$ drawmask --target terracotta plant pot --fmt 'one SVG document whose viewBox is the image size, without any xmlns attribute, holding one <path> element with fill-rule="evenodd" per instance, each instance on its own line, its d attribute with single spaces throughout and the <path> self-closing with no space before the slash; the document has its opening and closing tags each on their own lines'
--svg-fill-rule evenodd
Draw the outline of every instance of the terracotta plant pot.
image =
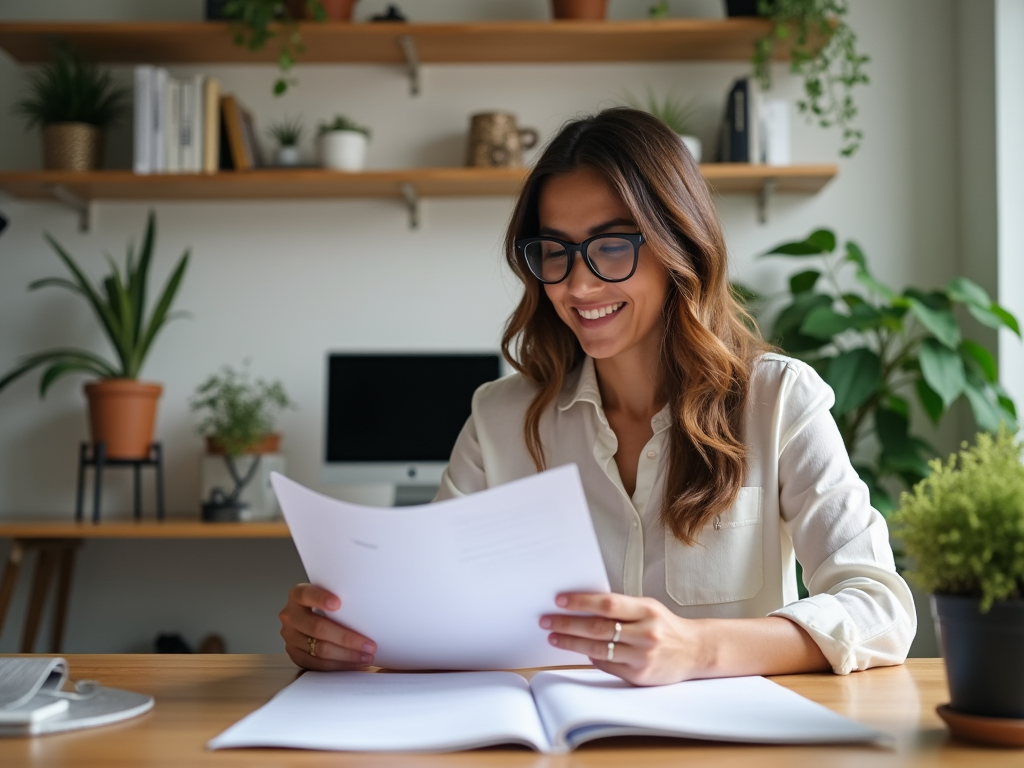
<svg viewBox="0 0 1024 768">
<path fill-rule="evenodd" d="M 42 131 L 43 141 L 44 169 L 49 170 L 88 171 L 97 169 L 100 165 L 102 133 L 96 126 L 84 123 L 54 123 L 43 127 Z"/>
<path fill-rule="evenodd" d="M 107 457 L 117 459 L 137 459 L 146 457 L 153 441 L 157 404 L 162 391 L 161 385 L 126 379 L 106 379 L 85 385 L 85 391 L 89 401 L 91 434 L 94 443 L 105 441 Z"/>
<path fill-rule="evenodd" d="M 259 442 L 245 450 L 245 454 L 272 454 L 279 453 L 281 438 L 280 433 L 273 433 L 268 435 Z M 205 437 L 207 453 L 213 455 L 220 455 L 224 454 L 224 448 L 216 438 Z"/>
<path fill-rule="evenodd" d="M 354 7 L 359 0 L 321 0 L 328 21 L 347 22 L 352 20 Z M 287 0 L 287 6 L 289 14 L 293 19 L 311 19 L 305 0 Z"/>
<path fill-rule="evenodd" d="M 607 0 L 552 0 L 554 19 L 593 20 L 605 20 L 607 10 Z"/>
</svg>

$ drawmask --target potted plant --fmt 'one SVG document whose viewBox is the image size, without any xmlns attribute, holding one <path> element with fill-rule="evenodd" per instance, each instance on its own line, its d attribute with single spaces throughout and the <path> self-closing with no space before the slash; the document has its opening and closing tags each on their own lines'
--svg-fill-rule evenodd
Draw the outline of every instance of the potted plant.
<svg viewBox="0 0 1024 768">
<path fill-rule="evenodd" d="M 778 46 L 786 48 L 790 55 L 790 71 L 803 77 L 805 97 L 797 102 L 800 112 L 824 128 L 835 126 L 840 128 L 842 133 L 841 156 L 851 156 L 858 150 L 864 133 L 852 124 L 858 112 L 853 96 L 854 87 L 869 83 L 863 67 L 870 59 L 858 51 L 856 34 L 846 22 L 847 0 L 727 0 L 728 16 L 744 16 L 757 15 L 767 18 L 771 25 L 770 32 L 756 42 L 753 58 L 754 74 L 761 87 L 767 90 L 771 85 L 771 65 Z"/>
<path fill-rule="evenodd" d="M 321 122 L 318 128 L 318 135 L 321 163 L 326 168 L 349 171 L 360 171 L 365 168 L 368 142 L 371 134 L 369 129 L 359 125 L 342 115 L 336 115 L 331 122 Z"/>
<path fill-rule="evenodd" d="M 247 364 L 241 373 L 226 365 L 219 373 L 212 375 L 198 387 L 190 403 L 192 410 L 203 417 L 197 431 L 206 438 L 207 454 L 222 457 L 234 486 L 229 492 L 219 487 L 213 488 L 209 499 L 202 505 L 202 518 L 209 521 L 240 520 L 249 506 L 241 500 L 242 493 L 256 475 L 264 455 L 279 453 L 280 435 L 273 431 L 276 414 L 292 405 L 280 381 L 269 383 L 262 379 L 250 380 Z M 249 457 L 248 467 L 242 472 L 238 460 L 245 455 Z"/>
<path fill-rule="evenodd" d="M 104 129 L 115 122 L 126 109 L 127 89 L 114 84 L 109 72 L 102 72 L 94 65 L 83 61 L 67 49 L 57 49 L 54 58 L 46 64 L 30 79 L 28 95 L 14 104 L 14 112 L 22 116 L 30 128 L 38 126 L 42 129 L 44 168 L 50 170 L 89 171 L 100 167 Z"/>
<path fill-rule="evenodd" d="M 57 240 L 47 233 L 46 238 L 70 272 L 72 278 L 55 277 L 36 280 L 28 286 L 30 290 L 46 287 L 61 287 L 81 296 L 89 303 L 116 354 L 116 363 L 87 350 L 63 348 L 46 351 L 26 357 L 0 380 L 0 391 L 21 376 L 38 367 L 45 367 L 40 383 L 40 396 L 44 396 L 55 381 L 70 373 L 92 373 L 100 379 L 84 386 L 89 401 L 91 434 L 94 443 L 105 442 L 107 457 L 115 459 L 138 459 L 148 455 L 153 435 L 157 402 L 162 390 L 161 384 L 138 382 L 144 363 L 156 337 L 167 321 L 176 316 L 170 310 L 187 268 L 189 252 L 185 252 L 171 274 L 151 312 L 147 313 L 147 282 L 155 245 L 155 216 L 151 211 L 138 253 L 129 245 L 124 270 L 111 260 L 111 272 L 95 286 Z"/>
<path fill-rule="evenodd" d="M 278 145 L 275 154 L 275 163 L 279 166 L 297 166 L 300 161 L 299 149 L 298 145 L 304 131 L 300 118 L 289 118 L 285 117 L 282 121 L 270 124 L 267 131 L 270 136 L 277 141 Z"/>
<path fill-rule="evenodd" d="M 684 100 L 672 93 L 668 93 L 663 98 L 659 98 L 652 87 L 648 86 L 643 100 L 628 93 L 624 101 L 634 108 L 648 112 L 662 121 L 678 135 L 697 163 L 701 163 L 702 153 L 702 145 L 700 139 L 693 135 L 692 123 L 695 109 L 693 100 Z"/>
<path fill-rule="evenodd" d="M 950 456 L 946 462 L 933 461 L 931 475 L 901 497 L 900 508 L 893 518 L 894 534 L 900 537 L 912 565 L 907 575 L 931 594 L 950 688 L 952 717 L 939 710 L 956 730 L 956 715 L 1015 719 L 1017 730 L 1024 719 L 1024 469 L 1021 446 L 1004 427 L 996 435 L 978 434 L 976 444 Z"/>
</svg>

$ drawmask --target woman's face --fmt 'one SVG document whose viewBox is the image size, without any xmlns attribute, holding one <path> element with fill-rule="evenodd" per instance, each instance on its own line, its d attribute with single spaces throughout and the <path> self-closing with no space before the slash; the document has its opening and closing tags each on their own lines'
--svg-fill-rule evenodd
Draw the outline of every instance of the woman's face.
<svg viewBox="0 0 1024 768">
<path fill-rule="evenodd" d="M 627 280 L 617 283 L 605 282 L 592 273 L 577 252 L 570 275 L 562 282 L 542 286 L 561 319 L 573 330 L 585 353 L 595 359 L 611 358 L 640 344 L 649 345 L 656 352 L 660 348 L 662 329 L 662 310 L 669 284 L 667 269 L 651 254 L 648 245 L 641 245 L 636 272 Z M 539 199 L 539 236 L 551 236 L 572 243 L 577 243 L 600 233 L 634 233 L 639 231 L 628 208 L 601 173 L 586 168 L 549 178 L 542 187 Z"/>
</svg>

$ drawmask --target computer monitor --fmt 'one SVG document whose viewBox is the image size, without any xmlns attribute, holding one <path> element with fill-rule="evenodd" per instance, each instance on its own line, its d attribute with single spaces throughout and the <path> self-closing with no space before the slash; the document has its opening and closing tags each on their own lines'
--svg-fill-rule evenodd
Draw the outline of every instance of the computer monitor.
<svg viewBox="0 0 1024 768">
<path fill-rule="evenodd" d="M 501 376 L 501 358 L 495 354 L 332 354 L 328 355 L 324 481 L 328 483 L 393 483 L 397 487 L 396 504 L 430 501 L 459 433 L 471 413 L 472 394 L 482 384 Z"/>
</svg>

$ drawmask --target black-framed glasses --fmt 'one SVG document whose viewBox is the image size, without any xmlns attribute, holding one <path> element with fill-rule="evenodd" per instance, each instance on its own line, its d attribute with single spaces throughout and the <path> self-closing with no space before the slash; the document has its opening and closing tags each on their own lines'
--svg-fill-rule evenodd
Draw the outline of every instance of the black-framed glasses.
<svg viewBox="0 0 1024 768">
<path fill-rule="evenodd" d="M 571 243 L 551 237 L 536 237 L 520 239 L 515 242 L 516 247 L 523 256 L 529 270 L 541 283 L 556 284 L 567 278 L 572 269 L 576 253 L 580 253 L 587 266 L 594 275 L 606 282 L 621 282 L 630 278 L 636 270 L 640 247 L 645 241 L 641 233 L 606 233 L 589 238 L 580 243 Z"/>
</svg>

